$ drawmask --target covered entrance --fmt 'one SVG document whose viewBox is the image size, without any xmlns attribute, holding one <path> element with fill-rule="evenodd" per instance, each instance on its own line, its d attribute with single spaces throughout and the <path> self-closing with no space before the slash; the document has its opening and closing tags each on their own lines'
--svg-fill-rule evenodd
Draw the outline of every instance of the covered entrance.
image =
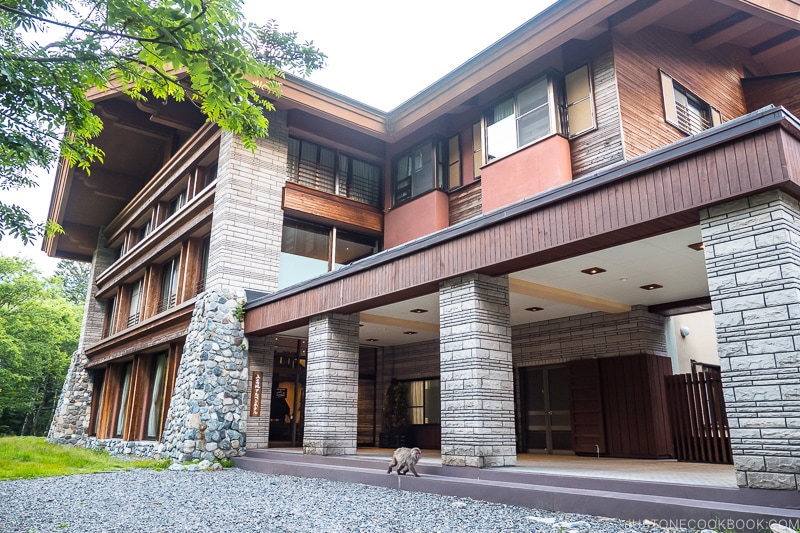
<svg viewBox="0 0 800 533">
<path fill-rule="evenodd" d="M 278 337 L 275 342 L 275 347 L 273 369 L 273 385 L 271 393 L 270 422 L 270 447 L 288 446 L 293 447 L 302 445 L 306 382 L 307 344 L 306 340 L 282 337 Z"/>
</svg>

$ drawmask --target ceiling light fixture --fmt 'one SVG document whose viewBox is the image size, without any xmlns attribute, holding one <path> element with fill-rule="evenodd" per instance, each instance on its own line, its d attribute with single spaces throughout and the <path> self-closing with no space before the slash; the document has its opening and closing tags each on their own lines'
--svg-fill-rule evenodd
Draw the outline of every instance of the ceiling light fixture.
<svg viewBox="0 0 800 533">
<path fill-rule="evenodd" d="M 367 342 L 378 342 L 379 339 L 373 338 L 369 338 L 364 340 Z"/>
<path fill-rule="evenodd" d="M 428 312 L 428 310 L 419 308 L 418 308 L 410 310 L 411 314 L 412 313 L 420 314 Z"/>
<path fill-rule="evenodd" d="M 534 306 L 532 307 L 525 308 L 526 311 L 534 312 L 541 311 L 545 308 L 541 307 Z"/>
<path fill-rule="evenodd" d="M 406 335 L 415 335 L 419 332 L 413 331 L 404 331 L 403 334 Z"/>
<path fill-rule="evenodd" d="M 652 283 L 654 284 L 649 284 L 641 286 L 640 288 L 648 291 L 663 288 L 663 286 L 658 284 Z"/>
<path fill-rule="evenodd" d="M 688 245 L 688 247 L 692 249 L 698 251 L 703 251 L 705 246 L 703 241 L 699 242 Z"/>
<path fill-rule="evenodd" d="M 586 269 L 580 271 L 588 275 L 595 275 L 601 273 L 606 272 L 606 270 L 600 267 L 593 267 Z"/>
</svg>

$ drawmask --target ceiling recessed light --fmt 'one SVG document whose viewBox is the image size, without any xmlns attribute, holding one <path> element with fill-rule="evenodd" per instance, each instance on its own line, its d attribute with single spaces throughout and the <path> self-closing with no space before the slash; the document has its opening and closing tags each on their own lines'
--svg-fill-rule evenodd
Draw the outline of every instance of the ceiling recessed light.
<svg viewBox="0 0 800 533">
<path fill-rule="evenodd" d="M 534 306 L 533 307 L 525 308 L 526 311 L 535 312 L 543 310 L 545 308 Z"/>
<path fill-rule="evenodd" d="M 367 342 L 378 342 L 379 339 L 373 338 L 369 338 L 364 340 Z"/>
<path fill-rule="evenodd" d="M 413 331 L 404 331 L 403 334 L 408 335 L 415 335 L 419 332 Z"/>
<path fill-rule="evenodd" d="M 628 281 L 628 278 L 626 277 L 621 277 L 620 276 L 619 281 L 624 282 Z"/>
<path fill-rule="evenodd" d="M 704 242 L 700 241 L 702 242 L 699 242 L 688 245 L 688 247 L 697 251 L 701 251 L 704 250 Z"/>
<path fill-rule="evenodd" d="M 592 267 L 582 270 L 581 271 L 581 272 L 589 275 L 593 275 L 601 273 L 606 272 L 606 270 L 600 267 Z"/>
<path fill-rule="evenodd" d="M 409 312 L 419 314 L 428 312 L 428 310 L 419 308 L 415 309 L 413 309 Z"/>
<path fill-rule="evenodd" d="M 642 286 L 639 288 L 646 290 L 653 290 L 662 288 L 663 286 L 658 284 L 652 283 L 654 284 L 650 284 Z"/>
</svg>

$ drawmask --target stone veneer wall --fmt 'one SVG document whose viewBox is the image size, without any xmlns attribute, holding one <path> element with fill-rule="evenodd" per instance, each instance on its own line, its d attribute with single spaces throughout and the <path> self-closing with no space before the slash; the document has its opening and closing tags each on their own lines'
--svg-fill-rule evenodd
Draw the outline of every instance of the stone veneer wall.
<svg viewBox="0 0 800 533">
<path fill-rule="evenodd" d="M 501 466 L 514 466 L 516 462 L 516 445 L 514 396 L 509 298 L 507 277 L 493 277 L 477 274 L 470 274 L 442 282 L 440 286 L 440 352 L 441 386 L 441 455 L 443 465 L 480 467 Z"/>
<path fill-rule="evenodd" d="M 97 289 L 96 280 L 116 259 L 115 251 L 104 247 L 105 241 L 101 230 L 97 248 L 94 253 L 90 275 L 91 284 L 87 296 L 78 348 L 73 355 L 48 433 L 48 440 L 62 444 L 87 445 L 87 432 L 89 428 L 93 387 L 93 374 L 85 370 L 88 359 L 85 354 L 85 346 L 99 342 L 102 338 L 106 311 L 104 305 L 96 299 Z"/>
<path fill-rule="evenodd" d="M 270 413 L 271 409 L 274 354 L 274 337 L 270 336 L 248 338 L 249 379 L 250 383 L 248 387 L 245 401 L 242 407 L 247 414 L 247 448 L 267 448 L 269 443 Z M 261 371 L 263 379 L 261 391 L 260 414 L 257 418 L 249 415 L 252 391 L 252 373 Z"/>
<path fill-rule="evenodd" d="M 304 453 L 316 455 L 352 455 L 356 453 L 357 441 L 359 354 L 359 314 L 346 315 L 327 313 L 311 318 L 309 326 L 304 433 L 303 445 Z"/>
<path fill-rule="evenodd" d="M 197 459 L 222 459 L 244 455 L 246 427 L 246 394 L 248 378 L 248 360 L 247 347 L 244 342 L 243 325 L 236 317 L 236 309 L 244 299 L 244 293 L 228 289 L 211 288 L 198 297 L 189 327 L 163 435 L 160 450 L 162 455 L 182 462 Z"/>
<path fill-rule="evenodd" d="M 797 490 L 800 486 L 800 205 L 797 200 L 778 190 L 701 210 L 701 223 L 710 291 L 715 319 L 723 383 L 738 485 L 747 487 Z"/>
<path fill-rule="evenodd" d="M 597 312 L 515 326 L 512 335 L 515 367 L 565 363 L 572 360 L 598 357 L 613 357 L 645 353 L 666 356 L 665 320 L 663 316 L 649 313 L 646 306 L 634 306 L 629 313 L 612 313 Z"/>
</svg>

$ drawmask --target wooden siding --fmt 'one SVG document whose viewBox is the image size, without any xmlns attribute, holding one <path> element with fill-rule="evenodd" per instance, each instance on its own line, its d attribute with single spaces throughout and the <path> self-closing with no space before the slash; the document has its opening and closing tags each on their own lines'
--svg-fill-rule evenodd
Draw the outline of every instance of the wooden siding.
<svg viewBox="0 0 800 533">
<path fill-rule="evenodd" d="M 723 51 L 703 52 L 693 47 L 688 36 L 649 26 L 646 30 L 627 38 L 615 33 L 613 46 L 625 146 L 625 157 L 629 159 L 651 151 L 685 137 L 683 133 L 666 122 L 659 75 L 659 68 L 706 102 L 720 110 L 724 122 L 747 113 L 740 82 L 743 73 L 741 64 Z"/>
<path fill-rule="evenodd" d="M 367 231 L 373 233 L 381 233 L 383 229 L 383 215 L 377 208 L 338 196 L 315 190 L 287 181 L 283 193 L 282 207 L 287 214 L 307 219 L 310 214 L 315 221 L 319 221 L 359 231 Z"/>
<path fill-rule="evenodd" d="M 673 448 L 668 419 L 664 379 L 664 375 L 671 375 L 671 360 L 665 357 L 644 354 L 614 358 L 600 359 L 600 377 L 607 449 L 608 455 L 618 457 L 643 458 L 662 458 L 673 457 Z"/>
<path fill-rule="evenodd" d="M 453 225 L 481 214 L 482 210 L 481 181 L 475 181 L 454 191 L 449 194 L 449 224 Z"/>
<path fill-rule="evenodd" d="M 800 72 L 791 74 L 758 78 L 744 78 L 742 83 L 748 111 L 754 111 L 770 104 L 784 107 L 796 116 L 800 116 Z"/>
<path fill-rule="evenodd" d="M 593 58 L 590 63 L 595 107 L 597 129 L 569 140 L 573 178 L 576 178 L 624 159 L 619 103 L 613 53 L 609 50 Z"/>
<path fill-rule="evenodd" d="M 293 291 L 248 310 L 245 334 L 261 334 L 282 331 L 305 323 L 310 316 L 327 311 L 352 312 L 438 290 L 439 281 L 465 273 L 480 272 L 499 275 L 699 223 L 699 208 L 780 185 L 796 187 L 800 179 L 797 162 L 787 168 L 787 154 L 798 154 L 797 141 L 779 125 L 765 126 L 765 117 L 758 116 L 759 131 L 747 121 L 730 124 L 731 135 L 744 135 L 715 146 L 709 139 L 694 139 L 659 153 L 660 164 L 647 158 L 593 177 L 577 181 L 512 208 L 487 216 L 477 228 L 446 228 L 431 242 L 423 240 L 415 242 L 396 256 L 390 253 L 368 263 L 341 270 L 324 280 L 301 291 Z M 629 166 L 642 169 L 635 173 Z M 723 126 L 718 135 L 728 130 Z"/>
</svg>

